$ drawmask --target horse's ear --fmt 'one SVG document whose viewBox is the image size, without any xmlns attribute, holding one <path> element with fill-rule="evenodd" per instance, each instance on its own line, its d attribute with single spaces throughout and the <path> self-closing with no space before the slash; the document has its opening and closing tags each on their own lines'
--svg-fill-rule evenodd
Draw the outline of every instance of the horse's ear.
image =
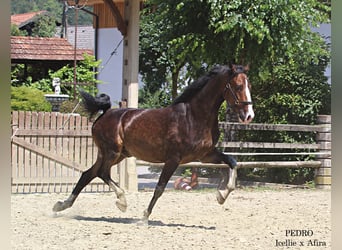
<svg viewBox="0 0 342 250">
<path fill-rule="evenodd" d="M 236 71 L 236 65 L 231 62 L 229 63 L 229 67 L 234 74 Z"/>
<path fill-rule="evenodd" d="M 250 68 L 249 62 L 246 66 L 244 66 L 243 70 L 245 71 L 243 72 L 247 72 L 251 69 Z"/>
</svg>

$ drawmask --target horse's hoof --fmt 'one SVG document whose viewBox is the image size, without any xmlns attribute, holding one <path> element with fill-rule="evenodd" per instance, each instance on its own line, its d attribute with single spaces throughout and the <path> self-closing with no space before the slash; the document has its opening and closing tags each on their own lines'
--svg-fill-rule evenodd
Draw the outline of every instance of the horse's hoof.
<svg viewBox="0 0 342 250">
<path fill-rule="evenodd" d="M 59 201 L 54 205 L 52 210 L 54 211 L 52 212 L 58 212 L 63 210 L 67 208 L 63 205 L 65 203 L 63 202 Z"/>
<path fill-rule="evenodd" d="M 126 212 L 127 208 L 127 206 L 126 202 L 123 202 L 119 200 L 117 201 L 116 202 L 116 206 L 118 207 L 120 211 L 125 212 Z"/>
<path fill-rule="evenodd" d="M 150 214 L 146 209 L 143 213 L 143 215 L 142 219 L 137 222 L 137 225 L 140 226 L 148 226 L 148 219 Z"/>
<path fill-rule="evenodd" d="M 137 226 L 148 226 L 148 219 L 147 218 L 143 218 L 137 222 Z"/>
<path fill-rule="evenodd" d="M 58 201 L 54 206 L 52 210 L 54 211 L 52 212 L 58 212 L 66 209 L 71 207 L 73 203 L 67 200 L 63 202 L 62 201 Z"/>
<path fill-rule="evenodd" d="M 226 199 L 224 196 L 224 192 L 220 190 L 217 190 L 216 194 L 216 198 L 218 202 L 220 205 L 224 204 L 224 203 Z"/>
<path fill-rule="evenodd" d="M 234 192 L 235 188 L 230 188 L 232 189 L 228 188 L 227 199 L 229 195 L 229 194 L 232 193 L 233 190 Z"/>
</svg>

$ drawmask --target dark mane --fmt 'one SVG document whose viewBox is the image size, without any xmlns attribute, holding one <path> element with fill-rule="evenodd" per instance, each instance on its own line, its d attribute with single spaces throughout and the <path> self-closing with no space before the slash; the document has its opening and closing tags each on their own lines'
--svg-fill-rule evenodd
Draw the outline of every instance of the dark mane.
<svg viewBox="0 0 342 250">
<path fill-rule="evenodd" d="M 192 98 L 194 96 L 209 82 L 209 80 L 218 75 L 223 74 L 231 70 L 226 66 L 219 65 L 215 66 L 205 75 L 196 80 L 184 90 L 184 92 L 175 99 L 172 104 L 184 103 L 189 102 Z"/>
</svg>

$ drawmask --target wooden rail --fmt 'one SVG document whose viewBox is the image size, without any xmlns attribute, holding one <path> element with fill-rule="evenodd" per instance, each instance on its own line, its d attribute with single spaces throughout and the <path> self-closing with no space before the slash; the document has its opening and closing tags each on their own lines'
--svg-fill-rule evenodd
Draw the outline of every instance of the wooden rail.
<svg viewBox="0 0 342 250">
<path fill-rule="evenodd" d="M 310 132 L 316 134 L 316 143 L 295 143 L 273 142 L 225 141 L 219 142 L 217 146 L 228 149 L 232 149 L 236 148 L 241 149 L 267 149 L 267 152 L 260 153 L 248 152 L 226 152 L 227 154 L 256 156 L 261 155 L 267 155 L 271 156 L 278 155 L 314 155 L 317 160 L 303 161 L 247 161 L 238 162 L 237 168 L 315 168 L 316 173 L 315 180 L 317 187 L 330 187 L 331 181 L 331 116 L 327 116 L 323 115 L 318 117 L 318 125 L 304 125 L 282 124 L 262 124 L 254 123 L 250 124 L 232 123 L 223 122 L 219 123 L 220 129 L 224 131 L 274 131 L 301 132 L 305 133 Z M 227 168 L 227 164 L 215 164 L 196 162 L 192 162 L 180 165 L 180 167 L 220 168 Z M 136 165 L 158 167 L 163 167 L 163 163 L 151 163 L 138 160 Z M 296 150 L 296 152 L 269 152 L 276 149 Z"/>
<path fill-rule="evenodd" d="M 322 165 L 320 161 L 271 161 L 269 162 L 238 162 L 237 167 L 240 168 L 305 168 L 303 167 L 310 168 L 318 168 Z M 225 168 L 229 167 L 225 164 L 217 164 L 197 162 L 192 162 L 188 163 L 179 165 L 179 167 L 189 167 L 210 168 Z M 137 165 L 144 166 L 159 167 L 163 167 L 164 163 L 152 163 L 144 161 L 138 160 L 136 162 Z"/>
</svg>

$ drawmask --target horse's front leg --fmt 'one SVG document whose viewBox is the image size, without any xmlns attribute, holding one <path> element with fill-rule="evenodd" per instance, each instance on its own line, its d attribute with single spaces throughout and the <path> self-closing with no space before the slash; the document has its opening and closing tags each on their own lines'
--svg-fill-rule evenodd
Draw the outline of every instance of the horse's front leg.
<svg viewBox="0 0 342 250">
<path fill-rule="evenodd" d="M 150 202 L 148 207 L 144 212 L 141 224 L 146 224 L 148 223 L 148 219 L 156 203 L 159 198 L 163 193 L 168 182 L 174 172 L 177 168 L 179 164 L 179 160 L 169 160 L 165 162 L 165 163 L 157 184 L 155 188 L 154 194 Z"/>
<path fill-rule="evenodd" d="M 236 187 L 237 170 L 237 167 L 232 168 L 234 169 L 229 168 L 229 181 L 227 186 L 228 190 L 232 190 L 231 191 L 235 189 Z"/>
<path fill-rule="evenodd" d="M 201 158 L 201 162 L 212 163 L 220 164 L 221 163 L 227 164 L 230 168 L 222 168 L 220 169 L 221 175 L 221 180 L 219 184 L 217 189 L 217 193 L 216 197 L 219 204 L 223 204 L 227 198 L 230 193 L 235 189 L 236 184 L 237 168 L 236 170 L 237 162 L 232 156 L 226 155 L 219 151 L 215 148 L 214 150 L 209 153 L 202 159 Z"/>
</svg>

